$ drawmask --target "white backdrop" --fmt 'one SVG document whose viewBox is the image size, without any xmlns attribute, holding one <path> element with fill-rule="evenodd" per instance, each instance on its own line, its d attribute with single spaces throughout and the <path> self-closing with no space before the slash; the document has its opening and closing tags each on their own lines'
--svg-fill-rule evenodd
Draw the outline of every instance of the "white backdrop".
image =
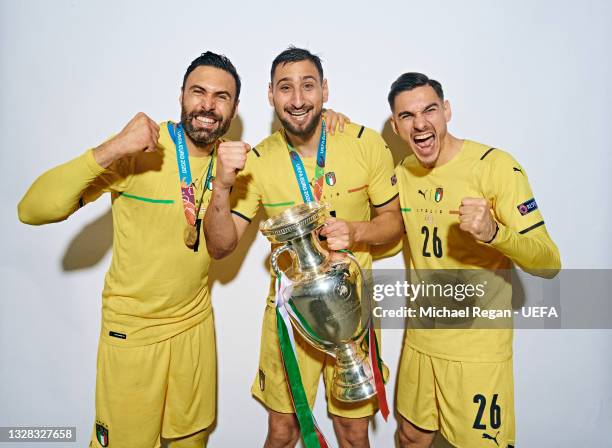
<svg viewBox="0 0 612 448">
<path fill-rule="evenodd" d="M 566 268 L 611 268 L 611 148 L 609 134 L 612 68 L 612 3 L 602 1 L 455 1 L 301 2 L 213 2 L 40 0 L 36 1 L 0 0 L 0 132 L 5 138 L 0 154 L 3 171 L 0 270 L 0 426 L 63 425 L 77 427 L 78 443 L 66 446 L 86 446 L 94 416 L 95 363 L 103 277 L 110 260 L 110 199 L 106 196 L 63 223 L 36 228 L 18 223 L 15 206 L 33 179 L 46 169 L 73 157 L 119 129 L 139 110 L 159 121 L 179 118 L 178 94 L 184 72 L 191 59 L 208 49 L 229 55 L 243 78 L 240 115 L 231 132 L 253 145 L 269 134 L 273 116 L 266 94 L 271 59 L 289 44 L 307 47 L 321 55 L 330 87 L 330 106 L 389 137 L 385 123 L 390 113 L 385 99 L 391 82 L 404 71 L 422 71 L 441 81 L 455 113 L 449 129 L 457 136 L 479 140 L 511 151 L 529 173 L 533 189 Z M 515 359 L 518 447 L 612 446 L 608 433 L 612 418 L 611 331 L 539 331 L 516 331 Z M 213 265 L 213 299 L 217 330 L 219 373 L 218 424 L 209 441 L 212 447 L 261 447 L 266 433 L 266 413 L 248 392 L 257 366 L 260 324 L 267 282 L 265 265 L 268 245 L 252 228 L 235 257 Z M 398 330 L 385 330 L 383 355 L 395 373 L 403 334 Z M 378 417 L 372 436 L 373 446 L 391 447 L 395 421 L 386 424 Z M 326 434 L 333 435 L 321 395 L 315 410 Z M 379 262 L 376 267 L 402 267 L 401 256 Z M 389 139 L 396 153 L 403 150 Z"/>
</svg>

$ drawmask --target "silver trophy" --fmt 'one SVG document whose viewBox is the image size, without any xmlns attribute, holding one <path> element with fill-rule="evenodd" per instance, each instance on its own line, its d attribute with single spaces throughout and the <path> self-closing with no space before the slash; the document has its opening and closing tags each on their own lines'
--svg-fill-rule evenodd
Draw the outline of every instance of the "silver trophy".
<svg viewBox="0 0 612 448">
<path fill-rule="evenodd" d="M 367 353 L 361 345 L 370 324 L 370 291 L 363 272 L 356 259 L 348 253 L 328 252 L 320 246 L 317 230 L 325 223 L 327 206 L 321 203 L 307 203 L 292 207 L 262 223 L 259 230 L 274 244 L 282 244 L 271 253 L 271 264 L 277 275 L 282 272 L 278 265 L 279 254 L 286 251 L 291 255 L 292 265 L 283 272 L 293 282 L 291 296 L 284 304 L 294 328 L 313 346 L 335 357 L 336 361 L 331 391 L 334 397 L 343 402 L 356 402 L 372 397 L 376 392 L 374 376 Z"/>
</svg>

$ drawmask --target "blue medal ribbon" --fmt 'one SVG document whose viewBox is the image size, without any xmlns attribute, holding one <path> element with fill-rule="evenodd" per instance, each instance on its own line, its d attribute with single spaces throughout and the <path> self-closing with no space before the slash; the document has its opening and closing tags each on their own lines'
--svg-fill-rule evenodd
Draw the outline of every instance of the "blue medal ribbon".
<svg viewBox="0 0 612 448">
<path fill-rule="evenodd" d="M 304 203 L 314 202 L 320 199 L 314 197 L 312 190 L 307 178 L 307 173 L 299 154 L 287 140 L 290 158 L 301 195 Z M 317 167 L 315 173 L 315 183 L 318 179 L 318 178 L 323 176 L 326 157 L 326 139 L 325 122 L 322 121 L 322 127 L 320 139 L 317 152 Z"/>
<path fill-rule="evenodd" d="M 190 225 L 196 225 L 199 213 L 203 200 L 204 193 L 207 189 L 212 190 L 210 183 L 212 176 L 214 161 L 214 147 L 212 152 L 205 179 L 202 184 L 202 192 L 198 207 L 196 204 L 192 182 L 192 178 L 184 131 L 181 123 L 175 125 L 168 121 L 167 128 L 170 136 L 175 144 L 177 165 L 178 167 L 180 184 L 186 219 Z"/>
<path fill-rule="evenodd" d="M 170 135 L 175 144 L 176 154 L 180 180 L 182 185 L 190 185 L 192 182 L 191 172 L 189 163 L 189 159 L 187 155 L 184 132 L 182 126 L 180 123 L 176 125 L 176 133 L 174 124 L 168 121 L 167 126 Z"/>
</svg>

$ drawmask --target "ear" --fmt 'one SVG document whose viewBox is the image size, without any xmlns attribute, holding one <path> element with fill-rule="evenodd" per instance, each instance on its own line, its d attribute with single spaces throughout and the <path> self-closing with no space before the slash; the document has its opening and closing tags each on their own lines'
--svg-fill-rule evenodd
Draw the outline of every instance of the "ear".
<svg viewBox="0 0 612 448">
<path fill-rule="evenodd" d="M 327 79 L 324 79 L 322 83 L 323 101 L 323 103 L 326 103 L 328 100 L 328 93 L 329 95 Z"/>
<path fill-rule="evenodd" d="M 391 116 L 389 121 L 390 121 L 391 126 L 393 131 L 396 135 L 399 135 L 397 125 L 393 116 Z"/>
<path fill-rule="evenodd" d="M 272 82 L 269 83 L 268 94 L 268 98 L 270 106 L 274 107 L 273 96 L 273 91 Z"/>
<path fill-rule="evenodd" d="M 183 87 L 181 87 L 179 97 L 179 104 L 182 108 L 183 100 L 183 95 L 184 91 Z"/>
<path fill-rule="evenodd" d="M 444 111 L 445 119 L 447 123 L 451 120 L 452 114 L 450 103 L 446 99 L 444 102 Z"/>
<path fill-rule="evenodd" d="M 232 114 L 231 119 L 235 118 L 238 112 L 238 109 L 240 101 L 238 100 L 236 100 L 236 102 L 234 106 L 234 109 Z"/>
</svg>

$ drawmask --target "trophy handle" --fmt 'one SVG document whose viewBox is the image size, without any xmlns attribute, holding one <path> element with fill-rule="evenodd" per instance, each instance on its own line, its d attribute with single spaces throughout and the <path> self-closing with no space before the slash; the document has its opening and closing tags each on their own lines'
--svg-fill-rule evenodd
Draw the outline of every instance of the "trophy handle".
<svg viewBox="0 0 612 448">
<path fill-rule="evenodd" d="M 288 251 L 293 252 L 294 252 L 293 248 L 289 245 L 285 244 L 279 247 L 278 247 L 272 252 L 271 257 L 271 265 L 274 271 L 278 276 L 279 274 L 284 273 L 278 266 L 278 258 L 282 252 Z"/>
<path fill-rule="evenodd" d="M 365 274 L 360 264 L 356 258 L 351 252 L 347 250 L 348 251 L 342 251 L 348 258 L 352 260 L 357 267 L 361 276 L 362 281 L 366 288 L 363 299 L 367 299 L 368 309 L 368 318 L 363 327 L 360 336 L 356 340 L 357 343 L 360 343 L 372 323 L 372 303 L 370 295 L 370 285 L 368 281 L 366 284 L 366 279 Z"/>
</svg>

